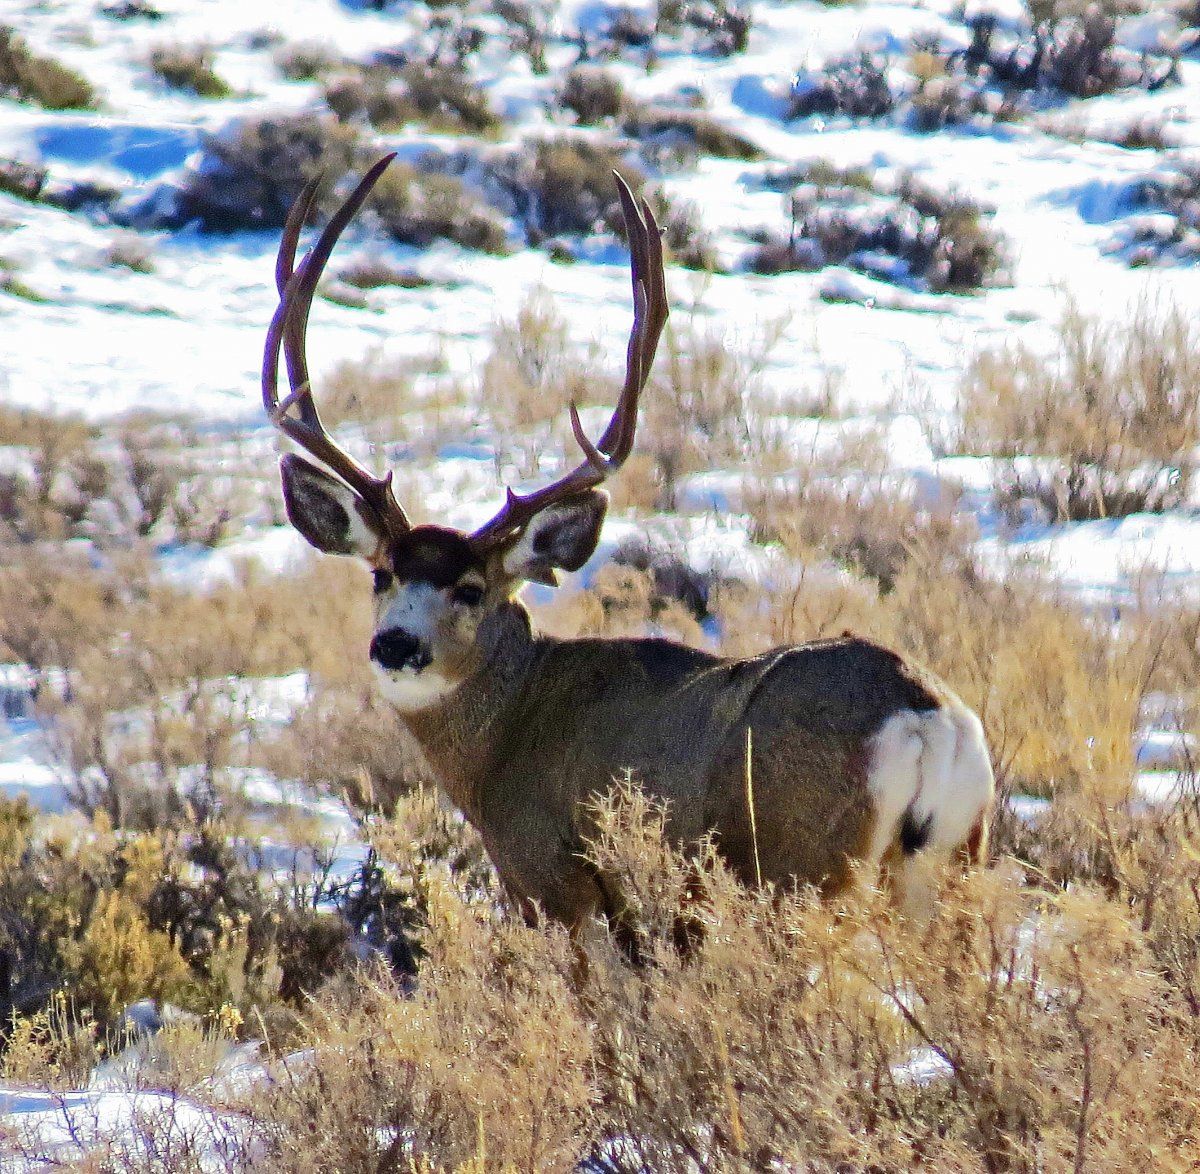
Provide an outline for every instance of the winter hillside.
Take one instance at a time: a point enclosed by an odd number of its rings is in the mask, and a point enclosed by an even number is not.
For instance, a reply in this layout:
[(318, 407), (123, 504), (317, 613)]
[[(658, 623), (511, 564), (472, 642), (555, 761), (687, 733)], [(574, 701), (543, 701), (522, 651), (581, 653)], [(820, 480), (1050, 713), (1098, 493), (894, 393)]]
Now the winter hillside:
[[(0, 1147), (5, 1169), (370, 1170), (417, 1168), (638, 1169), (1179, 1168), (1199, 1160), (1194, 1092), (1200, 1060), (1200, 811), (1194, 771), (1200, 648), (1200, 6), (1188, 0), (569, 0), (0, 0)], [(398, 496), (416, 519), (473, 528), (499, 508), (505, 487), (541, 485), (575, 457), (567, 405), (598, 435), (620, 384), (631, 317), (629, 268), (611, 169), (647, 196), (665, 230), (671, 320), (597, 554), (561, 587), (526, 590), (538, 624), (556, 633), (660, 634), (733, 655), (854, 629), (930, 664), (982, 715), (1000, 791), (988, 869), (952, 888), (932, 926), (896, 928), (871, 892), (835, 911), (797, 893), (770, 899), (664, 850), (637, 795), (614, 799), (600, 852), (624, 880), (653, 966), (633, 970), (607, 941), (580, 957), (557, 930), (527, 927), (506, 909), (480, 843), (446, 803), (368, 674), (370, 576), (347, 560), (319, 558), (286, 523), (259, 379), (283, 217), (307, 180), (322, 174), (319, 221), (385, 151), (398, 157), (335, 251), (314, 305), (307, 349), (321, 411), (356, 456), (394, 471)], [(675, 931), (691, 917), (703, 942), (689, 955)]]

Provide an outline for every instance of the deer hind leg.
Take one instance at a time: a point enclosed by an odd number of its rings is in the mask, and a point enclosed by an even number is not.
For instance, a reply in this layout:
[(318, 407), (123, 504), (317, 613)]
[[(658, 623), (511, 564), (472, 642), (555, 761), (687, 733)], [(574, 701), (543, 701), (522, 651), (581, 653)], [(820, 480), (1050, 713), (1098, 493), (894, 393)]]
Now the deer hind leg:
[(909, 915), (923, 918), (931, 909), (939, 873), (950, 858), (956, 856), (971, 864), (981, 862), (986, 848), (986, 822), (994, 788), (991, 766), (978, 717), (958, 703), (926, 711), (903, 711), (889, 719), (872, 740), (868, 782), (877, 810), (871, 862), (880, 864), (883, 878), (897, 905)]

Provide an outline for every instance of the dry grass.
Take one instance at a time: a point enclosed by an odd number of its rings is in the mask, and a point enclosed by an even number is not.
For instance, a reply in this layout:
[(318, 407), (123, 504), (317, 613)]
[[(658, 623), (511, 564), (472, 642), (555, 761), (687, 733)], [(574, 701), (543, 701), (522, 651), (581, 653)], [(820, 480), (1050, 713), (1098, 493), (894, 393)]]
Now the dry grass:
[[(1181, 986), (1171, 952), (1188, 946), (1200, 909), (1187, 892), (1198, 828), (1193, 812), (1160, 827), (1164, 843), (1141, 862), (1171, 898), (1151, 914), (1124, 872), (1113, 893), (1085, 881), (1069, 892), (1022, 890), (1018, 865), (955, 884), (929, 928), (897, 927), (869, 892), (834, 911), (805, 894), (756, 894), (737, 887), (710, 852), (688, 859), (662, 846), (660, 815), (633, 793), (602, 809), (594, 859), (619, 880), (648, 964), (632, 970), (603, 939), (587, 947), (585, 967), (553, 927), (526, 928), (463, 894), (451, 881), (434, 879), (422, 983), (411, 998), (378, 971), (319, 1000), (308, 1018), (313, 1064), (270, 1087), (256, 1107), (256, 1137), (277, 1169), (297, 1170), (328, 1162), (350, 1172), (409, 1162), (417, 1168), (571, 1169), (584, 1160), (601, 1170), (680, 1168), (746, 1170), (766, 1167), (1020, 1169), (1185, 1165), (1195, 1160), (1197, 1051), (1190, 978)], [(904, 1066), (916, 1049), (939, 1067), (923, 1078)], [(1090, 837), (1081, 815), (1070, 824), (1073, 836)], [(1109, 863), (1123, 859), (1124, 845), (1114, 842)], [(681, 918), (689, 946), (679, 951)]]
[[(0, 436), (20, 457), (9, 471), (0, 473), (0, 537), (25, 543), (86, 537), (100, 546), (125, 548), (149, 537), (212, 545), (243, 524), (255, 508), (237, 438), (218, 443), (200, 438), (191, 426), (153, 417), (131, 417), (105, 432), (68, 417), (58, 417), (30, 410), (0, 408)], [(153, 266), (143, 244), (133, 237), (116, 241), (107, 257), (109, 263), (148, 272)], [(210, 474), (214, 457), (230, 470), (222, 477)]]
[[(663, 845), (660, 815), (634, 791), (599, 809), (594, 862), (617, 880), (644, 965), (635, 969), (602, 933), (579, 953), (554, 926), (527, 927), (504, 911), (476, 839), (422, 789), (420, 765), (396, 751), (394, 719), (365, 700), (362, 664), (342, 652), (366, 644), (366, 576), (333, 560), (293, 579), (247, 580), (209, 597), (121, 590), (144, 575), (26, 562), (0, 575), (3, 656), (78, 669), (81, 709), (99, 676), (88, 657), (107, 648), (105, 679), (157, 659), (144, 695), (178, 690), (179, 682), (307, 667), (322, 680), (312, 706), (266, 761), (299, 777), (327, 779), (389, 809), (371, 835), (396, 880), (345, 905), (347, 918), (382, 909), (419, 938), (404, 957), (420, 956), (417, 987), (378, 964), (353, 969), (342, 929), (318, 918), (300, 933), (295, 913), (264, 922), (226, 863), (199, 889), (176, 839), (98, 831), (47, 859), (30, 851), (21, 820), (0, 823), (0, 908), (32, 892), (64, 903), (40, 911), (23, 957), (87, 995), (72, 1014), (41, 988), (9, 1037), (6, 1078), (80, 1084), (107, 1047), (106, 1021), (152, 979), (206, 1017), (171, 1029), (144, 1052), (129, 1081), (206, 1094), (202, 1073), (230, 1038), (267, 1031), (280, 1078), (255, 1095), (246, 1142), (274, 1169), (502, 1166), (567, 1170), (586, 1158), (601, 1170), (788, 1165), (1018, 1169), (1183, 1165), (1195, 1159), (1199, 916), (1200, 812), (1193, 803), (1141, 816), (1127, 802), (1132, 724), (1144, 688), (1183, 683), (1191, 672), (1195, 614), (1164, 611), (1115, 635), (1030, 581), (982, 582), (950, 543), (910, 555), (886, 594), (868, 581), (810, 576), (766, 596), (715, 589), (729, 652), (853, 628), (905, 648), (939, 670), (984, 717), (1004, 788), (1053, 793), (1052, 808), (1039, 825), (1000, 820), (994, 869), (951, 885), (929, 927), (898, 925), (869, 889), (831, 908), (802, 893), (757, 894), (738, 887), (704, 845), (686, 856)], [(639, 631), (652, 624), (699, 643), (693, 617), (637, 568), (612, 568), (573, 617), (587, 631)], [(196, 758), (200, 717), (172, 735), (179, 762)], [(904, 1066), (915, 1050), (938, 1059), (938, 1073), (918, 1079)], [(279, 1051), (309, 1047), (305, 1062), (284, 1067)], [(346, 634), (335, 651), (323, 636), (332, 628)], [(221, 858), (216, 827), (205, 850)]]
[(747, 452), (753, 452), (755, 460), (768, 467), (780, 456), (770, 438), (752, 424), (747, 408), (759, 391), (759, 377), (786, 323), (781, 320), (765, 323), (758, 337), (738, 346), (720, 330), (712, 328), (697, 305), (689, 316), (677, 315), (665, 334), (650, 387), (643, 399), (643, 421), (639, 432), (638, 457), (653, 486), (653, 500), (635, 501), (640, 505), (671, 509), (675, 506), (680, 479), (697, 470), (745, 465)]
[(1200, 375), (1200, 352), (1191, 319), (1177, 307), (1141, 302), (1118, 325), (1088, 318), (1069, 306), (1058, 329), (1057, 352), (1047, 358), (1023, 346), (980, 354), (968, 367), (960, 389), (961, 432), (959, 450), (996, 456), (1006, 463), (998, 481), (1001, 500), (1017, 508), (1022, 499), (1033, 499), (1055, 519), (1114, 517), (1139, 511), (1166, 509), (1187, 500), (1195, 468), (1195, 449), (1200, 440), (1200, 413), (1193, 390)]
[(541, 456), (554, 440), (564, 441), (569, 437), (568, 408), (571, 402), (585, 403), (603, 397), (605, 390), (596, 386), (594, 360), (571, 335), (567, 323), (544, 290), (533, 290), (512, 319), (499, 320), (492, 331), (492, 349), (480, 370), (479, 408), (488, 420), (502, 459), (516, 459), (524, 475), (536, 474)]
[(31, 102), (50, 110), (90, 108), (96, 103), (96, 95), (89, 82), (73, 70), (54, 59), (35, 54), (12, 27), (0, 25), (0, 94), (21, 101)]
[[(697, 617), (718, 619), (722, 651), (734, 654), (853, 629), (902, 649), (943, 675), (984, 720), (1002, 792), (1046, 794), (1051, 806), (1036, 823), (999, 813), (988, 870), (949, 881), (929, 925), (902, 924), (868, 883), (832, 906), (805, 892), (755, 892), (737, 885), (710, 844), (666, 845), (660, 811), (624, 787), (596, 810), (592, 859), (623, 896), (622, 935), (638, 945), (638, 968), (599, 927), (580, 945), (552, 925), (527, 926), (506, 908), (477, 837), (434, 798), (423, 767), (368, 684), (369, 576), (347, 560), (320, 560), (277, 576), (258, 570), (203, 593), (164, 587), (133, 540), (99, 563), (41, 531), (4, 547), (0, 559), (0, 660), (26, 662), (40, 675), (69, 778), (94, 789), (92, 821), (39, 825), (21, 804), (0, 805), (0, 946), (13, 969), (0, 1009), (16, 1011), (4, 1043), (5, 1080), (79, 1086), (116, 1042), (111, 1029), (124, 1002), (149, 990), (196, 1012), (143, 1046), (128, 1082), (216, 1097), (203, 1078), (231, 1041), (262, 1036), (275, 1078), (242, 1100), (244, 1135), (205, 1168), (293, 1170), (590, 1169), (1158, 1169), (1195, 1165), (1200, 1124), (1200, 805), (1192, 798), (1149, 812), (1131, 799), (1133, 734), (1150, 690), (1180, 694), (1185, 724), (1196, 714), (1198, 611), (1146, 594), (1115, 629), (1030, 576), (981, 577), (957, 528), (889, 489), (890, 470), (872, 434), (796, 472), (794, 453), (772, 454), (746, 421), (745, 402), (772, 338), (745, 352), (678, 314), (643, 421), (644, 457), (686, 473), (752, 449), (761, 471), (793, 470), (752, 504), (756, 523), (777, 551), (770, 589), (690, 578), (687, 563), (627, 552), (553, 618), (560, 630), (618, 634), (659, 631), (696, 644), (716, 642)], [(230, 844), (248, 833), (221, 773), (242, 763), (351, 795), (365, 811), (376, 857), (326, 914), (307, 897), (265, 893)], [(519, 387), (495, 422), (536, 437), (560, 421), (579, 359), (556, 316), (536, 298), (497, 330), (488, 392)], [(310, 675), (311, 697), (288, 728), (271, 728), (231, 702), (230, 682), (301, 669)], [(376, 410), (388, 431), (424, 406), (409, 381), (381, 362), (377, 399), (338, 402), (337, 381), (319, 398), (357, 421)], [(84, 424), (5, 411), (0, 432), (13, 445), (71, 451), (98, 439)], [(188, 1143), (167, 1120), (145, 1124), (158, 1168), (193, 1169)], [(167, 801), (155, 779), (192, 777), (217, 784)], [(99, 1168), (156, 1168), (148, 1158), (112, 1153)], [(908, 1064), (914, 1054), (936, 1062), (921, 1075)], [(370, 382), (346, 372), (347, 395)]]
[(214, 50), (208, 45), (163, 44), (153, 49), (150, 58), (150, 67), (153, 73), (169, 87), (189, 91), (199, 97), (208, 98), (221, 98), (229, 96), (231, 92), (229, 85), (214, 70)]
[(385, 464), (388, 451), (398, 445), (407, 446), (425, 456), (436, 452), (441, 444), (461, 433), (470, 418), (466, 393), (455, 382), (420, 380), (445, 369), (445, 358), (438, 352), (414, 358), (391, 357), (382, 351), (370, 351), (359, 360), (348, 360), (338, 363), (325, 378), (317, 392), (323, 418), (333, 427), (342, 426), (345, 440), (357, 455), (373, 466)]
[[(829, 573), (829, 547), (809, 546), (797, 535), (816, 530), (818, 517), (838, 517), (820, 495), (797, 510), (818, 512), (789, 533), (786, 514), (774, 513), (774, 526), (791, 550), (771, 598), (752, 591), (718, 596), (715, 609), (723, 620), (726, 652), (745, 654), (775, 645), (855, 631), (896, 647), (932, 668), (981, 716), (1000, 783), (1013, 791), (1039, 795), (1084, 791), (1118, 802), (1129, 798), (1134, 763), (1132, 745), (1142, 701), (1155, 682), (1165, 635), (1161, 628), (1113, 633), (1104, 622), (1080, 613), (1039, 579), (1013, 576), (1001, 584), (982, 578), (962, 547), (960, 533), (916, 512), (903, 519), (903, 559), (887, 590), (850, 576)], [(892, 505), (879, 506), (866, 498), (864, 511), (883, 510), (877, 521), (861, 524), (883, 534), (895, 515)], [(1184, 624), (1183, 614), (1175, 615), (1172, 626)]]

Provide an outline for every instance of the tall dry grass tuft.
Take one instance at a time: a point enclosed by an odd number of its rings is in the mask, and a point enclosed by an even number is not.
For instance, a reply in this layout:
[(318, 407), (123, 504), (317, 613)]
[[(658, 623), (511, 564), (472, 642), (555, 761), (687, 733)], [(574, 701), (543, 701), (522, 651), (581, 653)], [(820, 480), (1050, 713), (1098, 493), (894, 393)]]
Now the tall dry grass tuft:
[(420, 989), (408, 998), (385, 973), (366, 975), (350, 990), (322, 1001), (311, 1016), (312, 1063), (305, 1072), (269, 1092), (257, 1109), (259, 1139), (266, 1148), (272, 1169), (303, 1171), (325, 1167), (351, 1172), (386, 1168), (568, 1170), (587, 1147), (592, 1126), (589, 1029), (576, 1011), (570, 980), (575, 961), (564, 933), (525, 927), (467, 907), (445, 887), (433, 894)]
[(513, 318), (499, 321), (492, 330), (492, 349), (481, 369), (478, 400), (499, 446), (501, 459), (516, 460), (524, 476), (536, 475), (540, 457), (552, 439), (568, 440), (567, 411), (571, 402), (584, 403), (606, 393), (595, 386), (594, 357), (572, 340), (568, 324), (545, 291), (536, 288), (524, 301)]
[(998, 483), (1001, 501), (1015, 507), (1024, 499), (1033, 499), (1055, 520), (1113, 517), (1141, 511), (1169, 509), (1187, 500), (1195, 470), (1195, 451), (1200, 441), (1200, 413), (1193, 390), (1200, 375), (1200, 342), (1190, 318), (1180, 308), (1140, 301), (1120, 323), (1087, 318), (1074, 307), (1067, 308), (1058, 330), (1055, 353), (1045, 357), (1022, 345), (980, 354), (969, 364), (960, 389), (961, 429), (959, 451), (991, 455), (1003, 461)]

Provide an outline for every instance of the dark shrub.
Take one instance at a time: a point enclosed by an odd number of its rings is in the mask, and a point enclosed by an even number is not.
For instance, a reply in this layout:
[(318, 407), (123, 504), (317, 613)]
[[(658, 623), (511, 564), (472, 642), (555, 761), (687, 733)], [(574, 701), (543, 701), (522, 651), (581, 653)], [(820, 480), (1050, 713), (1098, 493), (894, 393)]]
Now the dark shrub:
[(560, 104), (574, 113), (579, 125), (594, 125), (602, 120), (616, 118), (622, 111), (625, 101), (624, 87), (616, 74), (601, 67), (586, 65), (577, 65), (570, 70), (558, 94)]
[(124, 21), (125, 20), (142, 19), (153, 22), (163, 19), (164, 13), (148, 0), (117, 0), (117, 2), (106, 5), (101, 8), (103, 15), (111, 19)]
[(391, 236), (402, 243), (424, 248), (439, 238), (449, 240), (465, 247), (493, 253), (505, 252), (506, 238), (504, 226), (494, 213), (479, 202), (459, 179), (451, 176), (394, 164), (383, 176), (372, 193), (370, 204)]
[(285, 78), (296, 81), (315, 81), (341, 64), (341, 57), (332, 49), (319, 41), (306, 41), (301, 43), (286, 44), (277, 50), (274, 57), (276, 66)]
[[(936, 193), (909, 177), (902, 180), (894, 192), (876, 192), (862, 186), (862, 177), (854, 172), (847, 177), (822, 163), (811, 164), (807, 177), (789, 191), (791, 226), (786, 239), (766, 233), (746, 263), (752, 271), (767, 274), (795, 270), (816, 270), (830, 264), (844, 264), (878, 277), (941, 292), (975, 290), (995, 275), (1002, 262), (1000, 238), (983, 222), (984, 209), (962, 196)], [(792, 172), (770, 179), (771, 186), (798, 178), (801, 173)]]
[(47, 179), (47, 172), (45, 168), (14, 159), (0, 159), (0, 192), (5, 192), (35, 202), (41, 195)]
[(708, 618), (713, 594), (722, 585), (723, 576), (715, 570), (699, 571), (687, 563), (685, 553), (638, 539), (623, 542), (614, 552), (611, 561), (614, 565), (631, 567), (649, 574), (652, 580), (654, 596), (660, 600), (673, 600), (679, 603), (698, 621)]
[(420, 62), (405, 66), (400, 74), (409, 98), (419, 115), (426, 121), (455, 129), (482, 132), (495, 128), (499, 121), (484, 93), (461, 68)]
[(679, 202), (660, 209), (658, 213), (666, 246), (672, 262), (684, 268), (712, 272), (721, 269), (713, 238), (703, 225), (699, 208), (691, 203)]
[(550, 22), (553, 10), (530, 0), (494, 0), (491, 6), (494, 13), (504, 21), (510, 29), (509, 42), (511, 49), (528, 59), (532, 73), (540, 76), (547, 73), (546, 44), (550, 34)]
[(762, 150), (753, 142), (722, 124), (703, 111), (651, 106), (640, 106), (633, 109), (625, 119), (622, 128), (630, 137), (638, 139), (652, 149), (668, 155), (691, 157), (703, 155), (752, 161), (763, 158)]
[(354, 156), (355, 134), (332, 118), (305, 113), (256, 118), (232, 126), (206, 140), (203, 158), (198, 168), (187, 176), (179, 193), (174, 218), (179, 224), (197, 221), (205, 232), (228, 232), (254, 228), (281, 228), (292, 203), (308, 180), (317, 175), (327, 175), (334, 181), (350, 168)]
[(360, 118), (365, 119), (371, 126), (384, 131), (398, 130), (415, 117), (416, 111), (403, 85), (392, 72), (378, 69), (355, 69), (337, 74), (327, 81), (324, 88), (324, 101), (340, 120), (349, 121)]
[(789, 120), (817, 115), (826, 116), (843, 115), (856, 118), (874, 118), (890, 113), (896, 102), (886, 75), (887, 62), (869, 53), (862, 53), (857, 56), (832, 63), (822, 74), (799, 76), (794, 84), (787, 114)]
[(1002, 36), (996, 16), (984, 13), (972, 20), (972, 43), (962, 55), (954, 54), (955, 64), (969, 76), (996, 85), (1007, 91), (1047, 91), (1083, 99), (1131, 87), (1153, 90), (1177, 79), (1177, 63), (1169, 58), (1138, 55), (1115, 44), (1116, 16), (1095, 3), (1081, 11), (1060, 11), (1056, 5), (1041, 4), (1027, 33), (1016, 38)]
[(631, 169), (613, 145), (569, 136), (539, 141), (528, 177), (531, 202), (529, 225), (534, 235), (587, 235), (601, 227), (618, 232), (623, 222), (612, 172), (618, 169), (636, 191), (644, 181), (636, 169)]
[(212, 48), (202, 45), (164, 45), (153, 49), (150, 61), (152, 71), (170, 87), (190, 91), (200, 97), (215, 98), (227, 97), (230, 93), (230, 87), (214, 70)]
[(658, 0), (656, 25), (659, 37), (682, 41), (683, 50), (722, 56), (728, 56), (745, 50), (753, 20), (749, 5), (739, 6), (723, 0)]
[(480, 133), (498, 126), (498, 120), (485, 95), (459, 66), (414, 62), (402, 66), (398, 71), (383, 65), (356, 68), (331, 79), (325, 89), (326, 102), (339, 118), (346, 120), (361, 116), (379, 129), (394, 130), (416, 120), (436, 128)]

